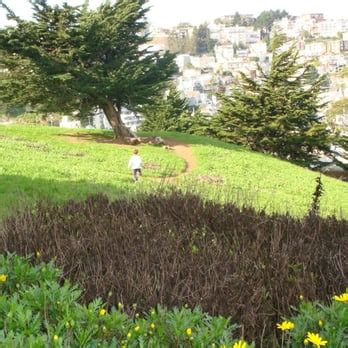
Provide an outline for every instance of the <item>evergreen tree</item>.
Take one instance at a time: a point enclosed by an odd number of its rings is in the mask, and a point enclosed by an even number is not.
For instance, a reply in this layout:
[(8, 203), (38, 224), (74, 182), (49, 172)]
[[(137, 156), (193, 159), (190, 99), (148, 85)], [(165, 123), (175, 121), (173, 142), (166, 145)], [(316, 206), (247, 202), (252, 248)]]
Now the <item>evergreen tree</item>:
[(261, 12), (259, 16), (256, 19), (254, 23), (254, 27), (255, 29), (259, 29), (261, 34), (261, 38), (266, 40), (267, 42), (269, 39), (271, 30), (272, 30), (274, 22), (283, 18), (284, 17), (288, 16), (288, 14), (284, 9), (283, 11), (277, 10), (268, 10), (270, 11), (265, 11)]
[(333, 131), (337, 133), (341, 133), (341, 132), (345, 133), (348, 129), (348, 127), (343, 124), (340, 125), (337, 121), (336, 118), (340, 116), (344, 117), (348, 117), (348, 98), (346, 97), (336, 101), (331, 104), (329, 109), (327, 110), (326, 117), (327, 122), (330, 126)]
[(288, 16), (288, 14), (285, 10), (279, 11), (281, 10), (268, 10), (270, 11), (265, 11), (261, 12), (259, 16), (256, 19), (254, 26), (255, 29), (259, 29), (264, 31), (268, 33), (271, 31), (273, 24), (276, 20), (282, 19), (284, 17)]
[(6, 9), (9, 17), (17, 22), (16, 27), (0, 29), (0, 63), (6, 66), (5, 76), (0, 82), (0, 98), (6, 103), (38, 106), (41, 111), (50, 112), (73, 112), (77, 110), (82, 117), (98, 106), (103, 110), (117, 136), (123, 137), (132, 135), (122, 122), (120, 115), (123, 107), (136, 111), (139, 106), (145, 104), (154, 96), (160, 94), (164, 86), (176, 70), (173, 54), (153, 52), (143, 46), (149, 41), (145, 17), (147, 10), (144, 6), (146, 0), (119, 0), (115, 2), (107, 1), (95, 10), (88, 9), (88, 0), (81, 6), (69, 6), (66, 2), (61, 6), (50, 6), (46, 0), (31, 0), (33, 11), (33, 20), (21, 20), (0, 0), (0, 5)]
[(205, 136), (209, 136), (212, 134), (211, 129), (211, 118), (203, 114), (199, 110), (195, 110), (195, 112), (189, 113), (183, 113), (178, 119), (175, 125), (171, 126), (171, 130), (179, 132), (198, 135)]
[(148, 131), (152, 131), (177, 130), (177, 127), (180, 117), (184, 114), (188, 113), (189, 109), (187, 102), (184, 98), (182, 98), (179, 92), (173, 85), (170, 85), (163, 95), (155, 98), (153, 98), (152, 102), (142, 108), (141, 112), (145, 119), (144, 123), (142, 125), (142, 130)]
[(321, 123), (317, 112), (322, 106), (318, 100), (318, 96), (320, 92), (324, 77), (319, 77), (314, 80), (310, 65), (298, 63), (298, 52), (292, 48), (284, 52), (273, 52), (273, 57), (270, 69), (268, 73), (259, 68), (260, 80), (254, 81), (241, 73), (239, 86), (233, 89), (230, 95), (220, 97), (221, 105), (218, 114), (213, 121), (213, 127), (217, 136), (228, 141), (248, 146), (254, 150), (276, 154), (280, 157), (296, 160), (308, 160), (316, 149), (323, 150), (328, 150), (329, 135), (325, 124)]
[(242, 24), (242, 20), (241, 16), (238, 11), (236, 11), (233, 17), (232, 24), (234, 26), (240, 25)]
[(202, 24), (197, 28), (195, 28), (194, 33), (196, 53), (198, 55), (200, 55), (211, 52), (214, 48), (215, 42), (210, 36), (210, 31), (207, 24)]

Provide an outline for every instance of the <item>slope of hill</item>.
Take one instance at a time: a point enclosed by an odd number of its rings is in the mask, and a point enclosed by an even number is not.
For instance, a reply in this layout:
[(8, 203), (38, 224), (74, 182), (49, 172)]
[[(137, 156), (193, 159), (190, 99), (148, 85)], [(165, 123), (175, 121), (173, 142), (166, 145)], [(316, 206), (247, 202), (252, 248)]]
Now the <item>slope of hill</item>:
[[(50, 127), (20, 126), (0, 126), (0, 215), (6, 215), (13, 209), (29, 202), (35, 202), (41, 199), (49, 199), (60, 202), (72, 199), (81, 199), (90, 193), (103, 192), (113, 198), (154, 189), (157, 185), (163, 185), (162, 178), (170, 176), (167, 183), (192, 188), (211, 198), (222, 200), (234, 200), (241, 204), (250, 204), (258, 208), (265, 207), (267, 211), (289, 212), (294, 215), (303, 215), (308, 209), (315, 186), (316, 173), (270, 156), (250, 151), (244, 148), (203, 137), (192, 136), (175, 133), (164, 133), (158, 134), (170, 140), (170, 144), (177, 147), (172, 151), (149, 145), (140, 145), (140, 151), (146, 165), (141, 183), (134, 185), (127, 167), (127, 162), (133, 147), (114, 144), (110, 132), (63, 129)], [(335, 213), (340, 216), (348, 217), (348, 184), (328, 177), (323, 177), (324, 193), (321, 206), (323, 215)]]

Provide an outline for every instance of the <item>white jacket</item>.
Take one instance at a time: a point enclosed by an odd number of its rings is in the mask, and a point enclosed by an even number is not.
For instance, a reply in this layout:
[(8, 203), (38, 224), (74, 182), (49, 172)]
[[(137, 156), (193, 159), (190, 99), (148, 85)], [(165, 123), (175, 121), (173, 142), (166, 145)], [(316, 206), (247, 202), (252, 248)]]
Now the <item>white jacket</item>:
[(141, 169), (142, 167), (142, 161), (139, 155), (132, 155), (129, 161), (128, 166), (129, 168), (133, 170), (137, 169)]

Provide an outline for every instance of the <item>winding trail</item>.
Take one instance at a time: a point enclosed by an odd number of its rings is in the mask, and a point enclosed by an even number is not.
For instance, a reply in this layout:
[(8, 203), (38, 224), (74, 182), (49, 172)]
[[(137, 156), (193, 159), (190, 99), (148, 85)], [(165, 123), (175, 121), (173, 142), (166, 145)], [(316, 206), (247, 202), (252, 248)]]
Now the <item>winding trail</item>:
[[(172, 176), (168, 176), (164, 178), (152, 178), (154, 179), (167, 182), (171, 182), (180, 177), (186, 175), (190, 173), (197, 167), (197, 163), (196, 159), (193, 154), (192, 149), (190, 145), (184, 142), (171, 138), (164, 138), (165, 145), (169, 146), (170, 149), (164, 151), (173, 151), (178, 157), (182, 158), (185, 162), (185, 167), (182, 172)], [(74, 144), (80, 143), (95, 142), (113, 145), (119, 147), (125, 148), (134, 149), (134, 145), (126, 145), (118, 142), (113, 139), (100, 136), (95, 136), (87, 134), (82, 134), (78, 135), (74, 134), (65, 134), (64, 137), (69, 143)]]
[(193, 154), (192, 149), (189, 144), (174, 139), (170, 139), (166, 138), (165, 140), (164, 138), (165, 143), (172, 149), (173, 149), (174, 153), (183, 159), (186, 163), (184, 171), (183, 171), (179, 174), (175, 176), (169, 177), (171, 178), (175, 178), (179, 176), (186, 175), (190, 173), (197, 167), (197, 163), (196, 159)]

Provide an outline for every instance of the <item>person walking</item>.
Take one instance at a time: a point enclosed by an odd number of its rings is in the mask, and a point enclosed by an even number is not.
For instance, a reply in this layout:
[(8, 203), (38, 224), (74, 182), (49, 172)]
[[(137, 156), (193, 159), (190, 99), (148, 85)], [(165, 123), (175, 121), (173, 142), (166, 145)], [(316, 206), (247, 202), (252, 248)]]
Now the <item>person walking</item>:
[(139, 150), (135, 148), (134, 152), (129, 161), (128, 166), (133, 172), (133, 178), (135, 182), (137, 182), (142, 174), (142, 165), (143, 165), (141, 157), (139, 155)]

